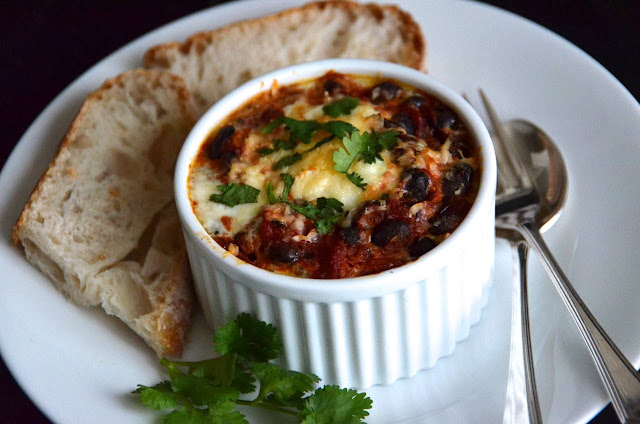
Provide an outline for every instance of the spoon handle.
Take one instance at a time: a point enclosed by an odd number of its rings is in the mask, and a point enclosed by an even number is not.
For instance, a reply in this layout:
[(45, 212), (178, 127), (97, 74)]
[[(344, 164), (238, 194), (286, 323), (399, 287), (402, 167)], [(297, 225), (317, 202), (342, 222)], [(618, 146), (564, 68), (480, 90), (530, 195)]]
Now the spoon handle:
[(509, 237), (513, 258), (513, 271), (511, 339), (510, 344), (509, 369), (505, 409), (503, 417), (503, 424), (518, 424), (523, 423), (542, 424), (534, 371), (529, 319), (527, 287), (527, 274), (528, 244), (516, 233)]
[(583, 302), (558, 264), (544, 241), (535, 223), (528, 221), (519, 224), (516, 228), (536, 252), (569, 311), (586, 343), (612, 401), (613, 407), (622, 423), (640, 423), (640, 375), (625, 357), (609, 337)]

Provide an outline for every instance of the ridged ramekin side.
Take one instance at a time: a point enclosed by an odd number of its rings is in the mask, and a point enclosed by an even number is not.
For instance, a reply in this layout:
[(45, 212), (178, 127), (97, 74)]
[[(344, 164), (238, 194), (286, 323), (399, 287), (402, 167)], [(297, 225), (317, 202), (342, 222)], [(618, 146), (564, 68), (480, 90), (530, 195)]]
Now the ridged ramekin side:
[(400, 378), (409, 377), (424, 369), (433, 367), (438, 359), (453, 353), (456, 343), (468, 337), (471, 326), (479, 320), (492, 280), (494, 245), (493, 214), (491, 209), (468, 234), (466, 246), (454, 254), (447, 265), (436, 271), (430, 270), (428, 275), (415, 275), (415, 282), (402, 289), (380, 296), (350, 301), (327, 303), (305, 301), (267, 294), (245, 284), (224, 271), (224, 266), (216, 267), (204, 245), (192, 235), (185, 233), (186, 240), (197, 292), (207, 320), (214, 329), (221, 326), (241, 312), (250, 312), (260, 319), (277, 326), (285, 343), (281, 363), (288, 368), (313, 373), (320, 376), (325, 384), (336, 384), (349, 387), (366, 388), (375, 384), (389, 384)]

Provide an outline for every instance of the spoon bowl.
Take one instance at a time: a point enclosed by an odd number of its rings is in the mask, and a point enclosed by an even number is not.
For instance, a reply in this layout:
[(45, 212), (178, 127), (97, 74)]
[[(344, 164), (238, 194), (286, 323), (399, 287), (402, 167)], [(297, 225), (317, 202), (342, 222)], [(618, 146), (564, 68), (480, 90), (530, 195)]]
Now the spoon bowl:
[(562, 154), (556, 145), (546, 133), (533, 123), (525, 120), (515, 119), (502, 124), (503, 130), (517, 152), (522, 163), (529, 176), (534, 187), (539, 197), (540, 209), (536, 215), (535, 220), (541, 232), (545, 232), (554, 225), (561, 213), (566, 202), (568, 190), (568, 173)]

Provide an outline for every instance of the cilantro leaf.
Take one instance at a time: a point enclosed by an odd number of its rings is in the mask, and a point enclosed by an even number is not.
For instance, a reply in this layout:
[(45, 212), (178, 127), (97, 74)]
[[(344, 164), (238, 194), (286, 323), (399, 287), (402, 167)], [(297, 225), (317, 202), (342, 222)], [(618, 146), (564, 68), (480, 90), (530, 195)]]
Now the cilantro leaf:
[(273, 148), (259, 148), (258, 152), (260, 156), (265, 156), (270, 154), (279, 150), (290, 150), (294, 148), (296, 144), (294, 140), (290, 139), (281, 140), (276, 138), (273, 143)]
[(251, 361), (264, 362), (277, 358), (280, 354), (282, 347), (280, 337), (276, 329), (271, 325), (258, 320), (246, 312), (237, 316), (235, 320), (218, 329), (214, 337), (217, 351), (222, 354), (228, 354), (235, 353)]
[(276, 151), (274, 148), (262, 148), (258, 149), (258, 154), (261, 156), (265, 156), (270, 154)]
[(233, 386), (242, 394), (245, 394), (254, 392), (256, 387), (254, 383), (256, 382), (255, 377), (249, 369), (245, 369), (240, 366), (236, 366), (236, 371), (233, 382)]
[(319, 214), (321, 218), (315, 222), (315, 226), (320, 234), (326, 234), (332, 231), (334, 226), (341, 217), (344, 205), (336, 199), (332, 198), (326, 198), (322, 197), (317, 199), (317, 206), (320, 210)]
[(261, 191), (249, 185), (233, 183), (229, 183), (224, 185), (218, 185), (217, 187), (222, 193), (216, 193), (211, 195), (209, 200), (218, 203), (224, 204), (231, 207), (241, 204), (250, 203), (255, 203), (260, 192)]
[(316, 228), (320, 234), (325, 234), (329, 233), (340, 218), (341, 218), (344, 205), (339, 201), (337, 199), (320, 197), (316, 200), (316, 204), (310, 204), (298, 205), (288, 202), (287, 203), (292, 209), (300, 213), (306, 217), (315, 221)]
[(264, 399), (271, 394), (276, 401), (285, 402), (295, 395), (299, 395), (313, 390), (313, 384), (319, 382), (319, 378), (312, 374), (306, 374), (294, 371), (284, 370), (278, 366), (270, 363), (254, 363), (252, 369), (260, 385), (259, 393), (256, 400), (260, 400)]
[(284, 182), (284, 188), (282, 193), (280, 197), (280, 201), (287, 201), (290, 190), (294, 182), (294, 178), (290, 175), (286, 173), (281, 173), (280, 176)]
[(369, 133), (365, 132), (361, 136), (357, 131), (353, 131), (350, 137), (343, 137), (342, 142), (343, 140), (344, 147), (339, 149), (333, 153), (334, 169), (339, 172), (346, 173), (351, 165), (359, 154), (366, 149), (366, 146), (369, 141), (370, 137)]
[(188, 374), (177, 376), (171, 379), (171, 387), (174, 392), (187, 396), (193, 405), (203, 406), (217, 402), (238, 399), (239, 391), (232, 387), (223, 387), (210, 383), (206, 377), (202, 377)]
[(294, 140), (290, 139), (285, 139), (283, 140), (279, 139), (275, 139), (277, 140), (274, 140), (274, 148), (277, 150), (290, 150), (294, 148), (296, 144)]
[(179, 409), (172, 412), (165, 417), (162, 424), (206, 424), (206, 411), (195, 409)]
[(274, 188), (273, 184), (269, 181), (267, 181), (265, 189), (266, 191), (267, 198), (269, 202), (269, 204), (273, 205), (273, 204), (277, 203), (278, 200), (275, 195)]
[(262, 131), (263, 134), (269, 134), (277, 127), (283, 123), (290, 132), (292, 141), (299, 141), (305, 144), (310, 143), (312, 135), (323, 125), (318, 122), (311, 120), (298, 120), (287, 117), (282, 117), (274, 120), (264, 127)]
[(150, 409), (157, 410), (171, 409), (180, 405), (179, 399), (171, 389), (171, 383), (168, 381), (164, 381), (152, 387), (148, 387), (143, 385), (138, 385), (138, 388), (132, 393), (139, 393), (142, 404)]
[(206, 423), (209, 424), (249, 424), (248, 423), (243, 414), (236, 410), (236, 403), (232, 401), (226, 401), (224, 402), (220, 402), (210, 406)]
[(351, 114), (352, 110), (356, 108), (359, 103), (359, 99), (352, 97), (345, 97), (341, 99), (336, 101), (335, 101), (330, 104), (326, 105), (322, 108), (324, 113), (332, 118), (336, 118), (341, 115), (347, 115)]
[(368, 183), (364, 183), (363, 177), (360, 175), (354, 172), (351, 173), (347, 173), (346, 176), (351, 182), (359, 188), (363, 190), (364, 190)]
[(303, 424), (360, 424), (365, 417), (369, 415), (368, 411), (372, 406), (372, 400), (367, 397), (365, 393), (359, 393), (355, 390), (349, 389), (341, 389), (337, 386), (325, 386), (318, 389), (306, 399), (304, 410), (299, 414)]
[(248, 424), (248, 422), (240, 412), (235, 410), (236, 403), (232, 402), (216, 404), (213, 408), (199, 409), (194, 408), (188, 409), (182, 409), (174, 411), (165, 417), (163, 424)]
[(332, 135), (328, 136), (314, 144), (314, 146), (310, 149), (304, 152), (305, 153), (309, 152), (318, 148), (327, 143), (332, 141), (335, 137)]
[(380, 154), (383, 149), (392, 150), (398, 143), (398, 137), (399, 133), (393, 130), (379, 133), (373, 132), (369, 142), (362, 153), (361, 158), (364, 162), (370, 164), (374, 163), (378, 160), (382, 160)]
[(189, 374), (201, 377), (206, 377), (215, 384), (223, 386), (228, 386), (232, 384), (234, 378), (236, 358), (235, 354), (229, 354), (205, 360), (192, 362), (180, 361), (171, 361), (164, 359), (160, 362), (166, 367), (186, 367)]
[(322, 125), (322, 129), (327, 132), (340, 139), (350, 134), (354, 131), (357, 131), (357, 128), (351, 124), (347, 122), (338, 120), (334, 121), (328, 121)]
[(279, 118), (275, 119), (268, 123), (262, 130), (262, 134), (269, 134), (279, 126), (283, 123), (283, 116)]
[(273, 185), (270, 181), (267, 181), (266, 186), (266, 192), (269, 203), (272, 205), (278, 202), (287, 202), (289, 193), (295, 179), (290, 175), (286, 173), (283, 173), (279, 175), (284, 182), (284, 187), (282, 192), (278, 199), (275, 194), (275, 189)]
[(302, 159), (302, 155), (300, 153), (296, 153), (296, 154), (288, 156), (283, 157), (272, 166), (273, 171), (274, 170), (278, 170), (283, 168), (284, 167), (289, 166), (297, 162)]

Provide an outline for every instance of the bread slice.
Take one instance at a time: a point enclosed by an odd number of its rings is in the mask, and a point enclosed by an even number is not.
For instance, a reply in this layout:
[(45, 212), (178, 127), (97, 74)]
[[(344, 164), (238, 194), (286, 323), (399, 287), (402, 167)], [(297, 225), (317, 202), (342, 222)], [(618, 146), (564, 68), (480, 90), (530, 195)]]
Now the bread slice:
[(142, 337), (161, 356), (180, 355), (189, 325), (194, 297), (182, 234), (173, 198), (173, 171), (178, 152), (196, 118), (192, 98), (182, 78), (160, 70), (136, 70), (125, 72), (107, 81), (87, 98), (65, 137), (56, 156), (34, 190), (13, 231), (13, 243), (23, 246), (27, 258), (51, 278), (58, 289), (81, 306), (101, 305), (107, 313), (117, 316)]
[(323, 1), (284, 11), (271, 16), (235, 23), (212, 31), (195, 34), (183, 43), (174, 42), (155, 46), (146, 52), (143, 63), (146, 68), (166, 69), (184, 78), (193, 93), (201, 113), (224, 95), (245, 81), (269, 71), (297, 63), (328, 58), (363, 58), (394, 62), (418, 69), (422, 68), (425, 55), (425, 44), (420, 28), (410, 15), (395, 6), (384, 6), (346, 1)]

